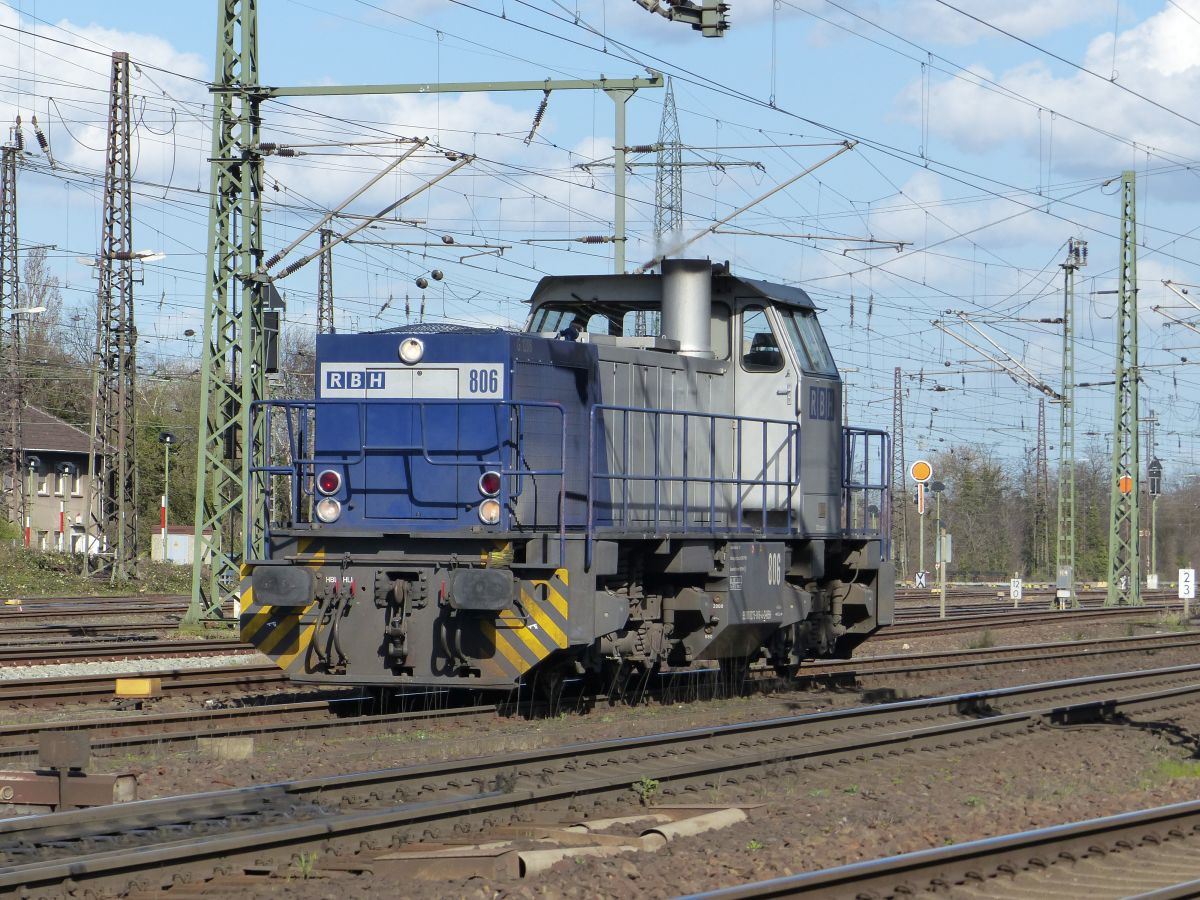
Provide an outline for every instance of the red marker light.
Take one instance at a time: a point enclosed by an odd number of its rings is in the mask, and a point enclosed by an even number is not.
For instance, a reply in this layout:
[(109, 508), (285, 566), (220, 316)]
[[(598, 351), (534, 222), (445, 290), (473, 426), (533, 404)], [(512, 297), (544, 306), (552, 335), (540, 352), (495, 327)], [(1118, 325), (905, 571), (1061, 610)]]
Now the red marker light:
[(499, 473), (490, 471), (484, 473), (479, 480), (479, 492), (485, 496), (494, 496), (499, 493), (501, 485), (501, 479)]
[(337, 492), (341, 486), (341, 477), (335, 470), (324, 470), (318, 476), (317, 481), (317, 485), (320, 492), (327, 495)]

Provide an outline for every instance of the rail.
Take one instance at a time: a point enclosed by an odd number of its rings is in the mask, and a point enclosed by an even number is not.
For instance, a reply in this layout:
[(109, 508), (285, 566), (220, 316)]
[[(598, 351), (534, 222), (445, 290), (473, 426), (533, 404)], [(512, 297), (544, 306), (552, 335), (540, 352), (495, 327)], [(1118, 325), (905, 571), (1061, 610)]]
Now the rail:
[[(313, 485), (318, 465), (329, 466), (331, 459), (316, 459), (316, 408), (353, 407), (358, 438), (356, 452), (340, 453), (339, 466), (359, 465), (373, 452), (417, 452), (428, 466), (456, 468), (479, 468), (498, 472), (502, 481), (499, 496), (519, 497), (524, 489), (524, 478), (553, 477), (558, 479), (558, 525), (560, 554), (565, 553), (566, 525), (566, 415), (560, 403), (538, 401), (452, 400), (283, 400), (259, 401), (252, 406), (252, 418), (261, 416), (264, 434), (273, 451), (278, 429), (285, 444), (285, 462), (251, 465), (251, 483), (257, 483), (255, 476), (264, 476), (261, 482), (267, 486), (260, 497), (253, 498), (253, 507), (263, 523), (268, 544), (275, 516), (274, 477), (288, 479), (288, 512), (294, 524), (312, 521), (305, 511), (315, 496)], [(432, 456), (429, 448), (427, 419), (428, 411), (433, 408), (492, 407), (498, 414), (507, 410), (507, 434), (497, 427), (497, 458), (493, 459)], [(534, 408), (558, 413), (560, 441), (557, 468), (533, 468), (519, 465), (524, 456), (520, 447), (526, 414)], [(417, 410), (419, 427), (417, 439), (407, 443), (372, 444), (367, 441), (367, 417), (364, 411), (368, 408), (392, 407)], [(510, 511), (502, 504), (501, 528), (509, 528)], [(267, 452), (268, 461), (276, 454)]]

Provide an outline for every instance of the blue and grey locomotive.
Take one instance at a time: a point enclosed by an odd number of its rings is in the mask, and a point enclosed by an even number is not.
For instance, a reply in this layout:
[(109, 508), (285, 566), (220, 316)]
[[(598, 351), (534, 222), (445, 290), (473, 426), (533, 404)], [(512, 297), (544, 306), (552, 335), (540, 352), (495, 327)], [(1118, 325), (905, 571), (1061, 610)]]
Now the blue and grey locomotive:
[(735, 672), (757, 658), (790, 672), (805, 658), (844, 655), (893, 615), (894, 570), (888, 552), (890, 450), (887, 433), (842, 425), (842, 383), (809, 297), (801, 289), (742, 278), (704, 260), (667, 260), (661, 274), (547, 277), (535, 288), (525, 331), (432, 325), (316, 338), (315, 400), (263, 402), (253, 412), (274, 444), (271, 461), (252, 471), (266, 557), (247, 563), (242, 591), (241, 634), (298, 680), (383, 685), (433, 685), (502, 688), (524, 680), (719, 663)]

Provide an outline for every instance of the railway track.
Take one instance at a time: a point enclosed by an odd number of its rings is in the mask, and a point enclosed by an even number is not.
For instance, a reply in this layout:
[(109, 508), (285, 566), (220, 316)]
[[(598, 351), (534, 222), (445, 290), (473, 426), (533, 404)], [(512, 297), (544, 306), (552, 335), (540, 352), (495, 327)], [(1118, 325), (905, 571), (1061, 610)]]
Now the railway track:
[[(497, 704), (463, 705), (463, 700), (442, 692), (396, 695), (388, 707), (409, 707), (382, 713), (374, 712), (374, 699), (342, 689), (347, 696), (302, 702), (266, 703), (227, 709), (140, 713), (117, 719), (110, 715), (35, 723), (0, 725), (0, 759), (35, 754), (40, 733), (87, 730), (94, 752), (187, 742), (200, 737), (219, 737), (248, 734), (267, 735), (310, 730), (339, 730), (364, 725), (417, 722), (452, 717), (474, 718), (501, 715), (534, 715), (541, 711), (526, 704), (515, 705), (507, 698)], [(1200, 646), (1200, 632), (1160, 636), (1018, 646), (983, 650), (948, 651), (912, 656), (893, 656), (815, 665), (806, 669), (796, 683), (796, 688), (861, 686), (862, 678), (930, 676), (965, 669), (1035, 664), (1041, 667), (1093, 659)], [(587, 709), (596, 698), (574, 697), (579, 706)], [(666, 696), (669, 688), (656, 692)]]
[(189, 657), (219, 654), (223, 655), (248, 654), (256, 652), (252, 646), (237, 641), (218, 639), (120, 642), (115, 641), (98, 643), (86, 640), (67, 643), (18, 645), (0, 648), (0, 666), (23, 666), (133, 659), (146, 659), (169, 657)]
[(957, 897), (1015, 898), (1046, 897), (1103, 900), (1132, 897), (1181, 898), (1200, 896), (1200, 800), (947, 846), (692, 895), (683, 900), (758, 900), (809, 895), (825, 897), (870, 898), (909, 897), (925, 893)]
[(299, 851), (321, 850), (314, 868), (387, 873), (390, 855), (382, 850), (453, 833), (459, 842), (466, 833), (553, 812), (579, 820), (601, 803), (632, 795), (629, 784), (634, 772), (658, 781), (664, 803), (681, 803), (719, 785), (821, 771), (864, 759), (903, 760), (918, 752), (940, 752), (990, 740), (1016, 740), (1034, 728), (1167, 710), (1200, 702), (1200, 665), (1052, 682), (953, 696), (536, 750), (177, 797), (0, 822), (0, 889), (112, 889), (153, 893), (179, 879), (210, 879), (218, 867), (223, 872), (207, 885), (183, 885), (184, 890), (220, 890), (224, 877), (232, 888), (250, 867), (259, 874), (285, 871), (287, 859)]
[(993, 613), (964, 612), (945, 618), (913, 618), (880, 628), (873, 634), (873, 638), (882, 640), (939, 633), (949, 633), (992, 628), (1005, 628), (1054, 624), (1070, 622), (1140, 619), (1164, 615), (1172, 611), (1172, 607), (1147, 605), (1139, 607), (1100, 607), (1071, 610), (1024, 609)]
[[(161, 678), (164, 695), (192, 695), (205, 696), (249, 693), (281, 688), (290, 684), (275, 664), (251, 663), (243, 666), (137, 672), (139, 677)], [(106, 701), (113, 699), (114, 683), (117, 673), (58, 677), (0, 680), (0, 704), (15, 708), (75, 705), (79, 703)]]

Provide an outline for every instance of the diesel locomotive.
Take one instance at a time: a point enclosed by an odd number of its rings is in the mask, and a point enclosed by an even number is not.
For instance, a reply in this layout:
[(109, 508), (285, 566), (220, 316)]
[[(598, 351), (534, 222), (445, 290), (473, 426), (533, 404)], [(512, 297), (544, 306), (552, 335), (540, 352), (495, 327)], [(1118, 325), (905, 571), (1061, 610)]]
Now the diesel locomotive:
[(507, 688), (522, 682), (716, 665), (733, 674), (758, 659), (788, 673), (809, 657), (843, 656), (893, 616), (894, 572), (888, 548), (890, 445), (886, 432), (842, 424), (842, 382), (809, 297), (802, 289), (740, 277), (706, 260), (665, 260), (661, 274), (547, 277), (535, 289), (525, 330), (435, 325), (316, 337), (314, 398), (258, 403), (252, 412), (271, 449), (268, 459), (252, 468), (254, 510), (266, 550), (243, 567), (241, 634), (296, 680), (371, 685)]

